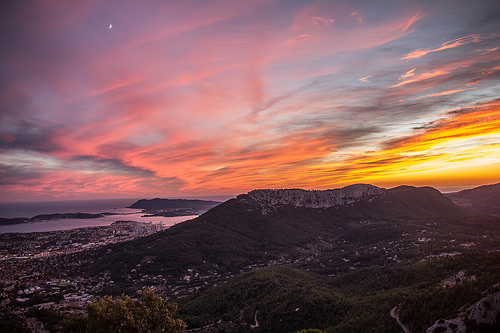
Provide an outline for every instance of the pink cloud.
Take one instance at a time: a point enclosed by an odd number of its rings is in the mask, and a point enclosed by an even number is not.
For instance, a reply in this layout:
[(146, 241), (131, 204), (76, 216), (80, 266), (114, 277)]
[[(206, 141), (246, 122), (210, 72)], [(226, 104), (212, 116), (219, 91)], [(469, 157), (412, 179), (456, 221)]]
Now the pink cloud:
[(455, 89), (443, 91), (436, 93), (429, 94), (422, 96), (420, 96), (415, 98), (416, 100), (424, 98), (438, 97), (443, 96), (449, 95), (465, 91), (471, 90), (475, 89), (474, 88), (472, 89)]
[(317, 16), (312, 16), (311, 19), (312, 24), (318, 26), (327, 26), (333, 24), (335, 20), (332, 18), (325, 18)]
[(441, 66), (441, 67), (431, 69), (425, 72), (418, 74), (414, 74), (414, 68), (400, 77), (401, 82), (400, 82), (389, 87), (394, 88), (413, 83), (419, 82), (446, 75), (458, 69), (462, 69), (470, 66), (473, 60), (470, 59), (457, 62)]
[(407, 79), (415, 75), (414, 73), (416, 68), (414, 68), (410, 70), (404, 74), (398, 79), (402, 80)]
[(436, 52), (457, 47), (471, 43), (476, 43), (480, 42), (482, 38), (476, 34), (466, 36), (462, 37), (449, 41), (442, 43), (440, 47), (432, 49), (418, 49), (411, 52), (400, 59), (404, 60), (413, 59), (417, 59), (422, 57), (430, 53)]
[[(8, 185), (19, 193), (32, 189), (41, 196), (53, 193), (68, 195), (73, 187), (77, 195), (105, 194), (110, 191), (124, 195), (139, 193), (238, 192), (258, 187), (327, 186), (368, 174), (373, 170), (348, 166), (344, 161), (371, 162), (362, 158), (364, 149), (374, 151), (382, 136), (399, 135), (392, 132), (382, 133), (385, 127), (396, 128), (401, 118), (406, 120), (417, 95), (423, 108), (414, 111), (416, 121), (433, 112), (424, 98), (444, 96), (450, 99), (462, 92), (460, 83), (495, 78), (498, 65), (498, 50), (487, 46), (488, 52), (453, 60), (442, 59), (410, 69), (396, 63), (401, 54), (396, 47), (418, 32), (416, 23), (424, 16), (412, 8), (376, 20), (362, 7), (363, 18), (351, 8), (328, 4), (283, 6), (279, 16), (265, 15), (275, 3), (230, 2), (227, 8), (205, 4), (191, 8), (194, 3), (184, 2), (176, 7), (170, 4), (139, 13), (144, 23), (126, 25), (127, 11), (97, 11), (98, 4), (70, 20), (64, 33), (51, 28), (46, 39), (55, 41), (48, 49), (59, 55), (56, 60), (49, 53), (37, 61), (22, 58), (14, 68), (31, 73), (28, 80), (18, 74), (1, 94), (2, 105), (13, 105), (12, 114), (21, 109), (22, 117), (0, 114), (0, 157), (5, 157), (5, 150), (22, 151), (31, 157), (0, 170), (12, 180), (25, 173), (39, 180)], [(438, 49), (455, 48), (462, 43), (472, 43), (472, 38), (444, 43)], [(93, 30), (112, 15), (114, 29)], [(38, 175), (34, 170), (41, 165), (45, 167)], [(377, 46), (402, 39), (386, 47)], [(352, 124), (367, 124), (363, 129)], [(22, 93), (13, 94), (17, 87)]]
[(350, 15), (350, 16), (355, 18), (361, 26), (363, 24), (363, 20), (358, 12), (352, 12)]

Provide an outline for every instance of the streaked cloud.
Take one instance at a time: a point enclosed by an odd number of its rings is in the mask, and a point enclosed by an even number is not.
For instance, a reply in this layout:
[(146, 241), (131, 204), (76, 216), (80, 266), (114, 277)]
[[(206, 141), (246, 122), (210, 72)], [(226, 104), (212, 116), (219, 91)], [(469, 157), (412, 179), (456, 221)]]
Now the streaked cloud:
[(437, 97), (444, 96), (458, 93), (462, 92), (466, 90), (473, 90), (471, 89), (456, 89), (452, 90), (448, 90), (430, 94), (425, 95), (414, 98), (417, 99)]
[(358, 22), (358, 23), (362, 25), (363, 23), (363, 21), (359, 13), (357, 12), (352, 12), (351, 11), (350, 16), (355, 18)]
[(436, 52), (449, 49), (454, 48), (470, 43), (477, 43), (481, 41), (481, 37), (477, 34), (473, 34), (467, 36), (461, 37), (441, 44), (439, 47), (431, 49), (418, 49), (411, 52), (402, 58), (404, 60), (413, 59), (417, 59), (422, 57), (430, 53)]
[(404, 74), (398, 79), (403, 80), (404, 80), (409, 78), (415, 75), (415, 69), (417, 68), (414, 68), (410, 70)]
[[(439, 185), (448, 186), (485, 182), (494, 178), (492, 171), (499, 159), (497, 87), (500, 81), (500, 39), (496, 16), (500, 10), (489, 2), (473, 3), (462, 0), (453, 13), (425, 2), (401, 3), (372, 3), (259, 1), (214, 3), (153, 1), (147, 3), (89, 2), (70, 5), (57, 1), (33, 3), (31, 7), (13, 4), (3, 12), (1, 43), (10, 47), (0, 53), (0, 200), (23, 200), (125, 196), (144, 197), (236, 194), (256, 188), (277, 187), (332, 188), (362, 181), (382, 185), (401, 183), (434, 185), (439, 169), (452, 170)], [(478, 175), (466, 180), (479, 167), (483, 179)]]

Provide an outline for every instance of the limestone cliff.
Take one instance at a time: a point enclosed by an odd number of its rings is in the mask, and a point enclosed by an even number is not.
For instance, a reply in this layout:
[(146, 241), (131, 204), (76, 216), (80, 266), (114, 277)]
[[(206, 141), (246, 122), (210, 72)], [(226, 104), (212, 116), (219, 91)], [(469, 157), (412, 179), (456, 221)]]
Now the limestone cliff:
[(325, 208), (350, 205), (356, 202), (364, 200), (368, 201), (376, 197), (383, 196), (387, 190), (371, 185), (363, 184), (355, 184), (340, 189), (326, 190), (315, 190), (289, 189), (268, 189), (254, 190), (245, 195), (239, 196), (238, 199), (243, 200), (253, 200), (261, 207), (264, 214), (268, 212), (273, 211), (278, 207), (284, 205), (291, 205), (296, 207), (317, 208)]
[(440, 332), (451, 332), (462, 333), (476, 331), (485, 331), (492, 332), (500, 326), (500, 292), (491, 294), (470, 306), (466, 311), (455, 318), (446, 320), (441, 319), (432, 326), (427, 329), (427, 333)]

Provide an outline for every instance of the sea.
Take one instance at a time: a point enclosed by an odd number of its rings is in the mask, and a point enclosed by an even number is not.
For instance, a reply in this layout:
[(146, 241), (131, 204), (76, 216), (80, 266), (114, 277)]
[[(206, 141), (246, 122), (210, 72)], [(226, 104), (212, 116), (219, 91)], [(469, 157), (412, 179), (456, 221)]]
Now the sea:
[(138, 199), (104, 199), (100, 200), (79, 200), (57, 201), (19, 202), (0, 203), (0, 217), (7, 218), (23, 217), (28, 218), (43, 214), (68, 213), (112, 213), (118, 215), (112, 215), (91, 219), (62, 219), (40, 222), (26, 223), (7, 225), (0, 225), (0, 233), (20, 233), (43, 232), (74, 229), (88, 227), (103, 226), (107, 226), (117, 221), (132, 221), (156, 224), (161, 224), (166, 227), (195, 218), (198, 215), (167, 217), (144, 217), (142, 210), (126, 208), (134, 203)]

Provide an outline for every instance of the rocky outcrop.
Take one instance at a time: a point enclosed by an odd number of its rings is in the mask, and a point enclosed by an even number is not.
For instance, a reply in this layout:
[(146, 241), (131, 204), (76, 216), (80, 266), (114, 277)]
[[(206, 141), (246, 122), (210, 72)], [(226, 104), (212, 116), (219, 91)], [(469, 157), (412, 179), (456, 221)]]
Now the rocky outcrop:
[(284, 205), (291, 205), (296, 207), (317, 208), (325, 208), (350, 205), (356, 202), (364, 200), (368, 201), (376, 197), (383, 196), (387, 190), (371, 185), (363, 184), (355, 184), (340, 189), (326, 190), (315, 190), (289, 189), (268, 189), (254, 190), (243, 196), (237, 198), (243, 200), (250, 198), (261, 206), (264, 214), (268, 212), (276, 210), (277, 207)]
[[(491, 294), (470, 306), (464, 313), (455, 318), (446, 320), (442, 319), (438, 320), (435, 324), (427, 329), (426, 333), (443, 332), (450, 332), (463, 333), (473, 331), (477, 331), (476, 328), (492, 329), (500, 327), (500, 292)], [(494, 330), (487, 330), (492, 332)]]

